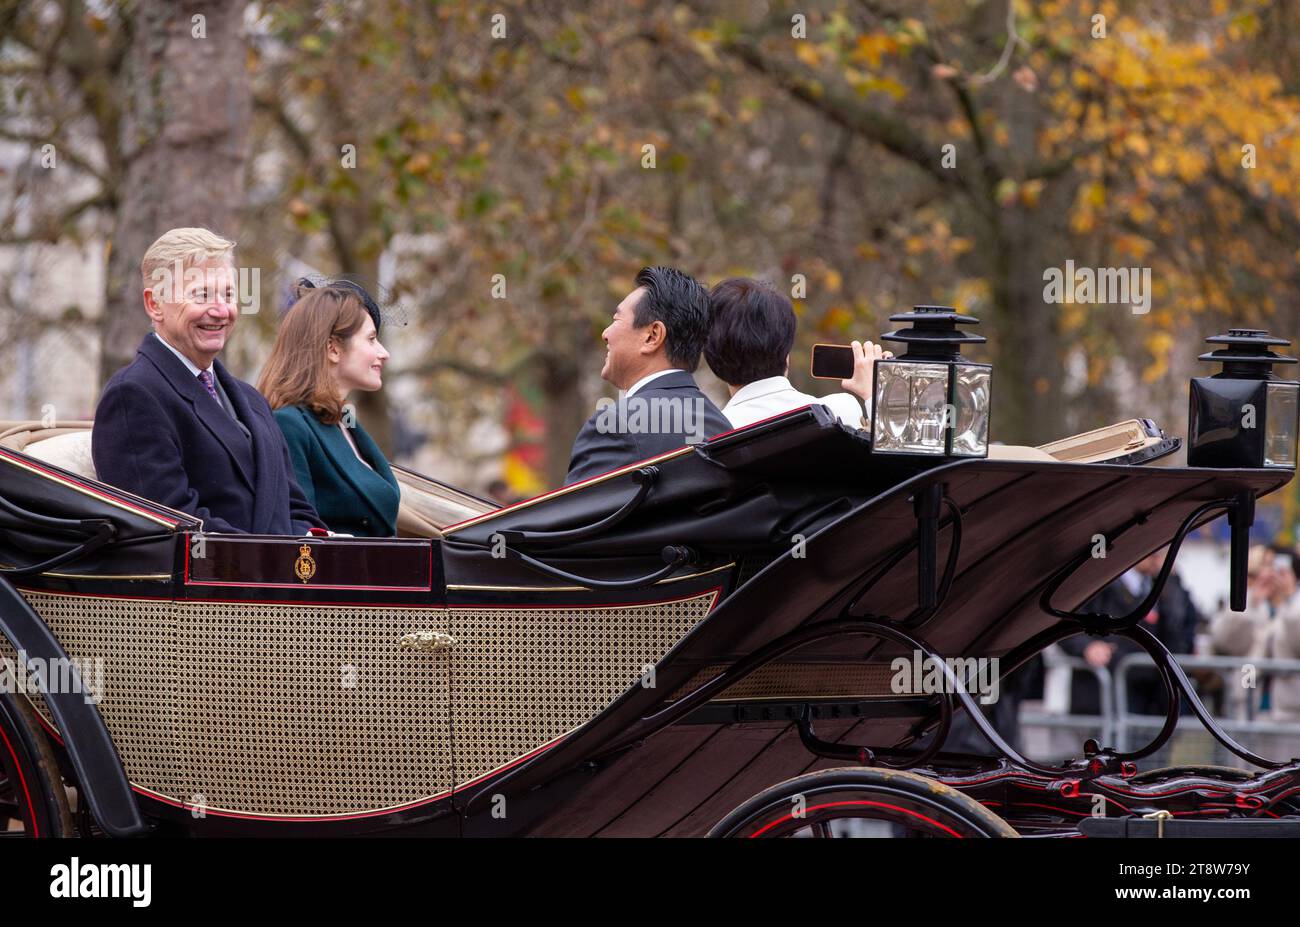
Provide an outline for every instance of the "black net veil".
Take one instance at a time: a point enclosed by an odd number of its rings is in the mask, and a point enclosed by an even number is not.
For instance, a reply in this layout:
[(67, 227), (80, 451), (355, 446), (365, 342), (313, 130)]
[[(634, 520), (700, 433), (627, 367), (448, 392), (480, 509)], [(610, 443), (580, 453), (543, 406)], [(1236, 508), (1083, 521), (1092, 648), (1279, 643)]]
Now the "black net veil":
[(366, 284), (354, 275), (343, 275), (332, 278), (322, 274), (311, 274), (297, 278), (291, 286), (281, 314), (288, 311), (301, 297), (313, 289), (330, 288), (346, 290), (355, 293), (361, 300), (372, 320), (378, 333), (386, 326), (405, 327), (409, 321), (407, 310), (387, 289), (377, 284)]

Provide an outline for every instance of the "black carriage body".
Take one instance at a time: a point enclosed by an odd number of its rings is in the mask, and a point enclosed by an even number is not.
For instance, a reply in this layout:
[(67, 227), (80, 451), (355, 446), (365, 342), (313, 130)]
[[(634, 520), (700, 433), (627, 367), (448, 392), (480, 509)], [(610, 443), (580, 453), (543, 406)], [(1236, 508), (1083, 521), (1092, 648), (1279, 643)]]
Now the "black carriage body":
[[(869, 442), (814, 406), (443, 529), (443, 537), (377, 540), (202, 535), (195, 520), (0, 449), (4, 498), (29, 512), (112, 521), (114, 542), (70, 563), (10, 581), (73, 658), (104, 658), (108, 683), (98, 706), (76, 708), (73, 695), (32, 699), (89, 792), (119, 804), (103, 745), (62, 736), (59, 717), (103, 716), (143, 817), (165, 829), (197, 833), (410, 833), (486, 835), (702, 834), (746, 798), (792, 776), (845, 762), (809, 753), (811, 719), (819, 742), (905, 749), (938, 720), (937, 698), (893, 691), (890, 666), (918, 638), (938, 653), (1017, 660), (1055, 622), (1038, 601), (1051, 583), (1057, 608), (1075, 608), (1138, 560), (1164, 545), (1208, 502), (1263, 495), (1287, 482), (1291, 471), (1193, 469), (981, 459), (952, 462), (872, 457)], [(66, 535), (9, 518), (0, 529), (0, 562), (22, 565), (67, 547)], [(896, 640), (833, 631), (847, 621), (896, 627)], [(744, 677), (724, 689), (710, 681), (749, 661)], [(1101, 535), (1107, 556), (1085, 557)], [(929, 584), (936, 607), (921, 610)], [(130, 823), (129, 811), (105, 819)]]

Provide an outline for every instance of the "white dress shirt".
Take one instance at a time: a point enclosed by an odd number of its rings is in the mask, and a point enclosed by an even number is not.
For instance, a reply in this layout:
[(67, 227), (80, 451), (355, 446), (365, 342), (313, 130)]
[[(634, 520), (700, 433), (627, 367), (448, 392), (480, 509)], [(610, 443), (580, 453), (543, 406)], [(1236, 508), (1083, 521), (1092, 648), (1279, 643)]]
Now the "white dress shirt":
[[(178, 357), (194, 377), (198, 377), (201, 371), (193, 362), (168, 342), (154, 330), (153, 335), (177, 357)], [(215, 373), (211, 362), (205, 370), (213, 375), (215, 382)]]
[(654, 380), (670, 373), (678, 372), (678, 368), (668, 368), (663, 370), (652, 373), (638, 380), (626, 393), (626, 398), (630, 398), (638, 391)]
[(1133, 567), (1119, 577), (1131, 596), (1139, 599), (1145, 596), (1150, 588), (1150, 583), (1145, 575)]
[[(214, 388), (217, 394), (216, 400), (221, 408), (229, 414), (244, 435), (251, 440), (251, 433), (248, 428), (239, 418), (224, 387), (215, 375), (214, 364), (210, 363), (206, 370), (212, 377)], [(193, 376), (197, 379), (201, 371), (194, 363), (163, 338), (155, 330), (152, 334), (183, 363)]]
[(837, 393), (821, 398), (796, 391), (786, 376), (777, 376), (755, 381), (740, 388), (721, 411), (736, 429), (779, 414), (812, 404), (821, 404), (829, 408), (839, 421), (853, 428), (863, 428), (863, 409), (857, 397), (845, 392)]

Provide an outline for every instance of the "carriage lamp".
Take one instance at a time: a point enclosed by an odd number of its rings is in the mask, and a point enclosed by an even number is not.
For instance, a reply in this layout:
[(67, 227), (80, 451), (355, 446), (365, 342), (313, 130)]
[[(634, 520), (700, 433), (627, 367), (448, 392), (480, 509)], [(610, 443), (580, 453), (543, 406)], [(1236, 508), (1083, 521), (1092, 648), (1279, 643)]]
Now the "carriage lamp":
[(875, 361), (873, 389), (873, 453), (968, 457), (986, 457), (988, 452), (991, 375), (991, 365), (968, 361), (960, 355), (961, 345), (985, 343), (986, 338), (958, 330), (957, 325), (979, 324), (977, 319), (943, 306), (915, 306), (911, 312), (891, 316), (889, 321), (910, 323), (910, 327), (883, 335), (881, 340), (904, 343), (907, 351), (897, 358)]
[(1208, 343), (1225, 346), (1200, 356), (1198, 360), (1222, 363), (1221, 371), (1211, 376), (1191, 379), (1188, 436), (1188, 466), (1206, 467), (1295, 468), (1297, 461), (1297, 429), (1300, 410), (1300, 382), (1280, 378), (1271, 371), (1274, 364), (1295, 364), (1297, 359), (1272, 352), (1272, 346), (1289, 346), (1289, 340), (1269, 336), (1266, 330), (1232, 329), (1226, 334), (1206, 339)]

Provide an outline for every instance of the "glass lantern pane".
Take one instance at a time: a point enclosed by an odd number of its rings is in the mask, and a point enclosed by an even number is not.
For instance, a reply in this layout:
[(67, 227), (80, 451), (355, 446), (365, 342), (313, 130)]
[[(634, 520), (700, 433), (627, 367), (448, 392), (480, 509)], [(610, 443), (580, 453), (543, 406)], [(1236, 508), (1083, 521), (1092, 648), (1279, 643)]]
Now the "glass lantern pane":
[(913, 378), (914, 396), (913, 416), (917, 427), (910, 447), (932, 453), (943, 453), (945, 449), (945, 434), (948, 372), (946, 367), (941, 367), (938, 374), (929, 373)]
[(991, 382), (991, 369), (985, 365), (957, 366), (954, 402), (956, 409), (956, 425), (953, 439), (952, 454), (962, 456), (987, 456), (988, 449)]
[(907, 439), (911, 425), (911, 415), (912, 395), (910, 381), (905, 372), (897, 370), (903, 365), (891, 365), (891, 369), (882, 373), (882, 399), (875, 407), (883, 410), (883, 414), (877, 418), (883, 425), (887, 440), (894, 447)]
[(877, 452), (944, 454), (944, 405), (946, 401), (948, 365), (879, 360), (876, 365), (876, 394), (873, 406), (873, 447)]
[(1295, 467), (1297, 460), (1297, 425), (1300, 412), (1300, 382), (1268, 382), (1266, 397), (1266, 425), (1264, 467)]

